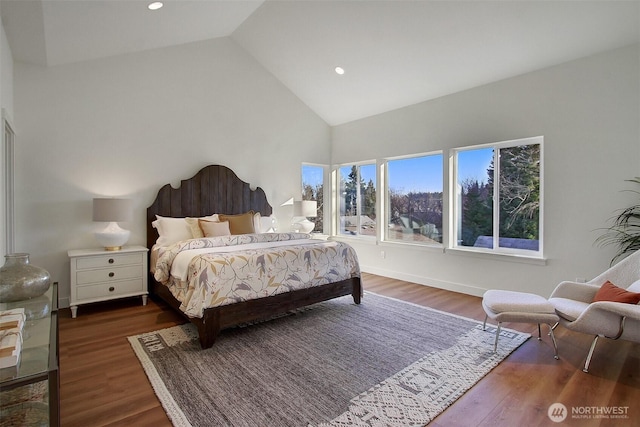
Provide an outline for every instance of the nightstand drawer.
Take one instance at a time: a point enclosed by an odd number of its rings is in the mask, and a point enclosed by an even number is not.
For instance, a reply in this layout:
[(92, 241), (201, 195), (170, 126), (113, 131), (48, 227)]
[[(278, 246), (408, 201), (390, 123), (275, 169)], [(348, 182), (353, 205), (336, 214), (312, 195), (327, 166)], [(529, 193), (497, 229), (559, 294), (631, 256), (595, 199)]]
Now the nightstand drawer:
[(119, 251), (108, 252), (101, 248), (69, 250), (68, 255), (70, 259), (70, 307), (73, 319), (77, 316), (78, 305), (134, 296), (141, 296), (143, 305), (147, 304), (148, 286), (148, 249), (141, 246), (125, 246)]
[(140, 253), (134, 253), (130, 254), (109, 254), (102, 256), (85, 257), (76, 259), (76, 269), (80, 270), (82, 269), (101, 268), (113, 266), (134, 265), (142, 264), (144, 255)]
[(81, 271), (76, 272), (76, 285), (82, 285), (94, 283), (116, 281), (126, 279), (141, 278), (142, 274), (142, 268), (138, 265), (131, 266), (127, 266), (109, 269), (104, 269)]
[(78, 286), (76, 289), (76, 296), (77, 300), (88, 300), (114, 297), (118, 295), (122, 295), (136, 292), (139, 293), (142, 286), (143, 278), (138, 278), (138, 279), (107, 283), (85, 286)]

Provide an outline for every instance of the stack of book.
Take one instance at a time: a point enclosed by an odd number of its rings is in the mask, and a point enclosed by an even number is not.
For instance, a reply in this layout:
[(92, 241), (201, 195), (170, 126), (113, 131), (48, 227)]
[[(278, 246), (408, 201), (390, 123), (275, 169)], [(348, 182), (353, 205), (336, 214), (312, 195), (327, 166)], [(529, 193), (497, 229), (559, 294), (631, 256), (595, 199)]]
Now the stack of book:
[(22, 348), (22, 332), (26, 318), (24, 308), (15, 308), (15, 309), (0, 311), (0, 368), (16, 366), (19, 362)]

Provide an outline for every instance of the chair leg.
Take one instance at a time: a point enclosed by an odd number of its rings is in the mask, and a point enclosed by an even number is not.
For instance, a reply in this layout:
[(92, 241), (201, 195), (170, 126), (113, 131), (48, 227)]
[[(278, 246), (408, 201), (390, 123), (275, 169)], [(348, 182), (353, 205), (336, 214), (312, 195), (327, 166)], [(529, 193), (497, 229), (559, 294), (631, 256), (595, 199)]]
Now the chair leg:
[(588, 373), (589, 366), (596, 346), (599, 337), (600, 336), (596, 335), (592, 343), (584, 365), (583, 372)]
[(483, 331), (486, 330), (486, 324), (488, 317), (488, 315), (485, 315), (484, 321), (483, 324)]
[(494, 346), (494, 353), (497, 352), (498, 339), (499, 339), (501, 328), (501, 322), (498, 322), (496, 333), (495, 341)]

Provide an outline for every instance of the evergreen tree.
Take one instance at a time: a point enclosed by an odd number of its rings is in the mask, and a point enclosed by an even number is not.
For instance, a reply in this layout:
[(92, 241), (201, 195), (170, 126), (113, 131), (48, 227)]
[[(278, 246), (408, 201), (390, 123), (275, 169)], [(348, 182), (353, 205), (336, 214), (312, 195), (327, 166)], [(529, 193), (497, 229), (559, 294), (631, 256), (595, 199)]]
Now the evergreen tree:
[(376, 189), (374, 184), (372, 180), (369, 180), (368, 184), (364, 187), (364, 182), (361, 182), (362, 211), (362, 215), (365, 215), (374, 220), (376, 219)]
[(461, 183), (462, 213), (462, 228), (460, 238), (463, 246), (473, 246), (479, 236), (492, 236), (493, 234), (491, 193), (489, 184), (480, 183), (476, 180), (470, 180)]
[(302, 200), (315, 200), (317, 203), (317, 217), (309, 220), (315, 223), (314, 231), (319, 232), (323, 231), (323, 195), (324, 193), (322, 184), (318, 184), (314, 187), (309, 184), (304, 184), (302, 194)]
[(539, 229), (538, 231), (540, 200), (540, 148), (537, 144), (512, 147), (500, 150), (500, 236), (535, 240), (539, 239)]
[(344, 183), (344, 191), (345, 215), (349, 216), (353, 216), (357, 214), (357, 199), (358, 177), (357, 169), (355, 165), (353, 165), (347, 179)]

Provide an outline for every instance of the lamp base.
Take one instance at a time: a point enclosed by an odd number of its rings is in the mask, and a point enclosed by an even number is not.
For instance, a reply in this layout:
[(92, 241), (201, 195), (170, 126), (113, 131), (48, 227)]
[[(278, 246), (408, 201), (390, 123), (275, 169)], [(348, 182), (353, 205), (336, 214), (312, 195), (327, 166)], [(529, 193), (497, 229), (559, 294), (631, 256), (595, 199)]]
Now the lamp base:
[(104, 230), (95, 233), (95, 237), (98, 242), (102, 246), (108, 251), (116, 251), (121, 250), (123, 245), (127, 242), (130, 236), (130, 231), (122, 229), (117, 223), (111, 222)]
[(307, 233), (311, 233), (315, 227), (315, 223), (314, 223), (310, 221), (306, 218), (301, 218), (303, 219), (295, 220), (292, 224), (292, 229), (294, 232)]

